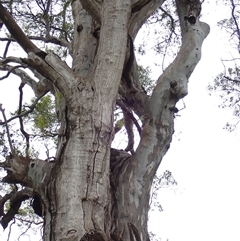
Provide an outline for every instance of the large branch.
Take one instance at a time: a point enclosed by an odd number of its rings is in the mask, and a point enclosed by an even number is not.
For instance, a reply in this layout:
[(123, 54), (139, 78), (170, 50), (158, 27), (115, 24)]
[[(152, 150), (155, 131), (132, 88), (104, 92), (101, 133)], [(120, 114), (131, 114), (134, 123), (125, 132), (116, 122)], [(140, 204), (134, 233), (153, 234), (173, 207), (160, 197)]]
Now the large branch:
[[(117, 95), (122, 74), (122, 70), (124, 65), (125, 56), (128, 38), (126, 27), (128, 23), (130, 15), (130, 5), (125, 4), (124, 1), (118, 0), (114, 1), (103, 1), (102, 22), (99, 43), (97, 54), (96, 64), (94, 76), (95, 84), (99, 100), (103, 101), (111, 108), (112, 108), (116, 100)], [(109, 113), (100, 113), (103, 115), (109, 116)], [(116, 12), (116, 15), (111, 13)], [(104, 109), (104, 111), (108, 109)]]
[(78, 86), (77, 86), (79, 79), (77, 76), (75, 76), (71, 68), (63, 61), (56, 55), (51, 53), (47, 54), (44, 59), (43, 59), (36, 54), (32, 52), (30, 52), (27, 59), (22, 59), (23, 62), (36, 69), (41, 75), (45, 77), (53, 83), (65, 97), (69, 100), (72, 96), (70, 92), (72, 87), (73, 87), (77, 90)]
[[(187, 88), (188, 80), (194, 69), (198, 63), (201, 57), (201, 50), (202, 44), (209, 32), (209, 27), (208, 25), (197, 20), (195, 25), (191, 25), (189, 22), (184, 20), (188, 8), (187, 4), (180, 0), (176, 0), (179, 18), (181, 22), (182, 32), (182, 45), (174, 61), (173, 61), (159, 78), (156, 87), (155, 87), (150, 101), (151, 121), (146, 124), (142, 132), (142, 138), (136, 153), (135, 157), (138, 162), (137, 167), (137, 171), (139, 175), (144, 175), (151, 180), (153, 177), (163, 157), (170, 145), (172, 136), (174, 129), (174, 115), (177, 110), (175, 106), (177, 102), (187, 94)], [(142, 170), (143, 165), (146, 169)]]
[(70, 90), (70, 88), (77, 82), (73, 75), (72, 71), (67, 64), (60, 59), (57, 55), (52, 54), (48, 54), (42, 51), (34, 45), (24, 33), (14, 20), (9, 12), (3, 7), (0, 2), (0, 17), (8, 29), (10, 33), (16, 40), (24, 50), (24, 51), (28, 53), (28, 59), (21, 59), (24, 63), (36, 69), (41, 75), (45, 77), (56, 85), (62, 93), (65, 97)]
[(12, 16), (11, 15), (3, 6), (0, 1), (0, 18), (7, 28), (13, 37), (16, 40), (26, 53), (32, 52), (37, 53), (42, 51), (37, 47), (37, 46), (33, 44), (16, 23)]

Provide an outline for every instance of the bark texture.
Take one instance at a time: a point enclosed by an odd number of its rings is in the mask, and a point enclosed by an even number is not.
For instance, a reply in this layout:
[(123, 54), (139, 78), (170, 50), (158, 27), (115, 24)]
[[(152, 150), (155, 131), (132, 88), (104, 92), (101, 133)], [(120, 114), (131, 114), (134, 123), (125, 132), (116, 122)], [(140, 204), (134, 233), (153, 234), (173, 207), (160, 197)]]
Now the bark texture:
[[(69, 48), (73, 60), (71, 68), (54, 53), (46, 53), (36, 47), (18, 26), (12, 17), (0, 3), (0, 17), (10, 33), (26, 52), (28, 57), (17, 60), (37, 72), (41, 79), (36, 83), (28, 78), (26, 82), (39, 94), (50, 89), (55, 96), (60, 92), (61, 98), (58, 107), (58, 113), (61, 123), (57, 153), (54, 163), (20, 157), (15, 154), (7, 157), (5, 162), (0, 164), (8, 173), (2, 182), (15, 183), (20, 183), (39, 196), (43, 205), (44, 227), (44, 241), (85, 241), (89, 240), (100, 241), (142, 241), (149, 240), (147, 225), (149, 205), (149, 194), (153, 178), (165, 154), (170, 146), (174, 129), (174, 115), (177, 111), (175, 104), (187, 94), (188, 79), (199, 61), (201, 56), (201, 46), (209, 31), (208, 25), (198, 21), (199, 14), (193, 9), (199, 9), (199, 1), (190, 1), (176, 0), (176, 6), (181, 26), (182, 40), (182, 45), (175, 59), (159, 78), (153, 92), (150, 97), (144, 92), (138, 79), (137, 66), (132, 46), (132, 42), (144, 22), (164, 2), (160, 0), (149, 1), (143, 0), (107, 0), (103, 1), (89, 0), (74, 1), (71, 6), (74, 23), (74, 36)], [(125, 123), (129, 139), (127, 150), (132, 154), (122, 150), (110, 149), (114, 133), (113, 116), (116, 103), (123, 110)], [(136, 121), (133, 113), (142, 120), (141, 126), (137, 121), (137, 126), (140, 137), (140, 143), (134, 153), (132, 126)], [(187, 21), (185, 17), (194, 15), (195, 21)]]

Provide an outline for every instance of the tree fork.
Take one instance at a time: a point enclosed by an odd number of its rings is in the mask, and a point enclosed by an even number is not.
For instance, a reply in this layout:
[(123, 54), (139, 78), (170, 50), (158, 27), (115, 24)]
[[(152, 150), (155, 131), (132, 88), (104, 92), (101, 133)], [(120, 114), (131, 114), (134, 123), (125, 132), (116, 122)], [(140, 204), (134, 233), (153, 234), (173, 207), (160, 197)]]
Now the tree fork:
[[(209, 32), (208, 26), (196, 20), (196, 24), (191, 24), (184, 20), (189, 8), (188, 4), (182, 0), (176, 0), (177, 9), (182, 31), (182, 46), (174, 61), (159, 78), (150, 98), (143, 92), (137, 78), (133, 78), (134, 87), (140, 91), (132, 92), (125, 89), (121, 81), (128, 52), (127, 48), (128, 34), (134, 39), (138, 31), (147, 17), (153, 13), (164, 2), (160, 0), (149, 1), (145, 0), (125, 0), (83, 1), (72, 1), (72, 8), (74, 23), (74, 36), (71, 54), (73, 59), (73, 67), (71, 68), (55, 54), (39, 54), (38, 49), (31, 41), (23, 42), (15, 32), (17, 23), (13, 21), (7, 22), (6, 15), (0, 15), (10, 32), (28, 54), (28, 58), (22, 60), (48, 79), (61, 94), (63, 98), (60, 108), (61, 133), (55, 163), (48, 163), (38, 160), (29, 160), (25, 163), (23, 158), (17, 157), (13, 158), (7, 157), (6, 163), (1, 163), (0, 166), (8, 170), (8, 174), (4, 181), (19, 183), (29, 186), (39, 194), (45, 205), (45, 218), (44, 241), (51, 241), (59, 240), (66, 241), (92, 240), (97, 241), (142, 241), (149, 240), (147, 225), (149, 202), (149, 194), (153, 178), (162, 159), (170, 145), (174, 128), (173, 111), (177, 102), (187, 94), (187, 87), (188, 79), (200, 59), (202, 42)], [(124, 104), (138, 116), (143, 123), (139, 145), (133, 155), (119, 150), (111, 149), (113, 129), (113, 116), (116, 99), (120, 96)], [(95, 21), (100, 25), (99, 36), (94, 36), (96, 26)], [(23, 32), (19, 32), (22, 39), (26, 38)], [(6, 14), (1, 7), (0, 12)]]

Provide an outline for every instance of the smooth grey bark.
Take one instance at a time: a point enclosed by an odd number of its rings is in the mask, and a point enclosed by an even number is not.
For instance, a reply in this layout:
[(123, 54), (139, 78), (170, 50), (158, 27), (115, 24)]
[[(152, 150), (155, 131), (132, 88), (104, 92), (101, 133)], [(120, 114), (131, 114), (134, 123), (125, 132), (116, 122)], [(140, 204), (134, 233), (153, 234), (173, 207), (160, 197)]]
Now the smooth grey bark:
[[(147, 229), (149, 202), (149, 194), (153, 178), (162, 159), (170, 145), (174, 128), (174, 114), (176, 110), (175, 104), (187, 94), (187, 87), (188, 79), (200, 59), (201, 53), (201, 46), (209, 31), (208, 25), (197, 20), (193, 26), (183, 19), (189, 12), (189, 1), (175, 0), (181, 25), (182, 39), (182, 46), (175, 59), (160, 77), (150, 98), (143, 92), (136, 73), (136, 61), (132, 67), (133, 77), (130, 88), (125, 82), (122, 77), (125, 70), (127, 59), (130, 55), (129, 40), (129, 35), (134, 39), (143, 23), (164, 1), (135, 1), (126, 0), (84, 1), (72, 1), (72, 8), (74, 23), (74, 37), (72, 45), (71, 54), (73, 61), (71, 68), (55, 54), (39, 54), (37, 47), (31, 45), (26, 47), (22, 44), (23, 49), (28, 53), (28, 58), (20, 60), (25, 64), (33, 68), (41, 75), (43, 79), (47, 79), (54, 93), (61, 92), (59, 115), (61, 123), (61, 129), (55, 163), (48, 163), (23, 159), (15, 157), (8, 157), (7, 161), (0, 166), (11, 172), (5, 181), (19, 183), (31, 188), (40, 195), (44, 204), (44, 215), (45, 221), (44, 240), (81, 241), (88, 240), (113, 241), (141, 241), (149, 240)], [(113, 135), (113, 113), (118, 96), (121, 96), (122, 102), (138, 115), (143, 122), (140, 143), (135, 152), (131, 155), (121, 150), (110, 149)], [(17, 165), (22, 166), (21, 160), (25, 167), (19, 175)], [(28, 78), (29, 85), (39, 87)], [(14, 28), (9, 28), (10, 34), (17, 25), (13, 22)], [(13, 174), (17, 175), (17, 179), (11, 179)], [(17, 42), (22, 41), (16, 37)], [(8, 20), (2, 18), (3, 22)]]

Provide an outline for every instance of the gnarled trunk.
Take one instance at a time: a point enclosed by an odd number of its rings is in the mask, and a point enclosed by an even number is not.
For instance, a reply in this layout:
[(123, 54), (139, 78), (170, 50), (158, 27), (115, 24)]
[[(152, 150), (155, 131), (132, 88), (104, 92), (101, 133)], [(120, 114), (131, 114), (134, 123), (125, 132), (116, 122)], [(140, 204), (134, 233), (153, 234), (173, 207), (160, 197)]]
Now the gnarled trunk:
[[(6, 178), (7, 182), (21, 183), (33, 189), (41, 198), (44, 205), (44, 241), (82, 241), (86, 240), (103, 241), (142, 241), (149, 240), (147, 229), (147, 224), (149, 204), (149, 194), (153, 178), (162, 159), (170, 145), (174, 128), (174, 115), (177, 110), (175, 106), (177, 102), (187, 94), (187, 83), (189, 77), (200, 59), (202, 42), (209, 32), (209, 27), (205, 24), (198, 21), (200, 1), (196, 0), (189, 1), (175, 0), (180, 21), (182, 34), (182, 46), (176, 58), (160, 77), (151, 97), (144, 92), (138, 78), (132, 43), (143, 22), (164, 2), (160, 0), (150, 1), (111, 0), (99, 1), (72, 1), (72, 6), (74, 22), (74, 39), (70, 50), (73, 60), (71, 68), (55, 54), (45, 53), (34, 46), (25, 47), (26, 43), (21, 43), (22, 39), (17, 35), (13, 35), (28, 54), (28, 58), (21, 60), (26, 64), (37, 70), (41, 75), (48, 79), (59, 99), (58, 113), (61, 123), (56, 159), (55, 163), (48, 163), (36, 161), (30, 161), (25, 164), (24, 172), (16, 179)], [(122, 111), (134, 120), (133, 113), (137, 115), (141, 121), (142, 126), (138, 128), (140, 136), (140, 142), (135, 152), (130, 154), (122, 150), (111, 149), (114, 129), (113, 124), (113, 117), (116, 100)], [(12, 164), (21, 162), (15, 157), (0, 165), (9, 171)], [(9, 16), (1, 19), (10, 25), (15, 23), (8, 23)], [(16, 173), (18, 168), (12, 168), (9, 174)], [(13, 28), (9, 27), (11, 33)]]

